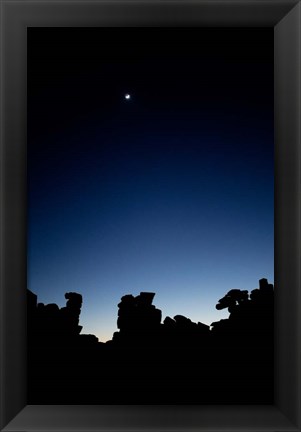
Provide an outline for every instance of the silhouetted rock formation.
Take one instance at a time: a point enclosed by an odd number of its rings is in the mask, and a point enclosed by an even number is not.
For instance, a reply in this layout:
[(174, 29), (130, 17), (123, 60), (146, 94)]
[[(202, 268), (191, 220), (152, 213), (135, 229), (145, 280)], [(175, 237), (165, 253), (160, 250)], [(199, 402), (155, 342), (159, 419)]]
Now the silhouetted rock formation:
[(73, 292), (65, 293), (65, 297), (67, 300), (66, 307), (61, 308), (60, 312), (61, 328), (65, 335), (74, 336), (79, 334), (82, 330), (82, 326), (79, 326), (79, 318), (81, 310), (82, 302), (82, 296), (79, 294)]
[(232, 348), (240, 349), (246, 346), (251, 346), (259, 347), (272, 353), (273, 345), (274, 317), (274, 290), (273, 285), (268, 283), (267, 279), (260, 279), (259, 284), (259, 288), (252, 290), (249, 297), (248, 291), (235, 290), (231, 290), (220, 300), (216, 306), (217, 310), (227, 308), (230, 313), (229, 318), (212, 323), (212, 334), (216, 342)]
[(176, 315), (173, 319), (169, 317), (165, 318), (161, 329), (163, 337), (163, 346), (174, 347), (184, 346), (187, 347), (193, 347), (201, 345), (203, 346), (208, 343), (208, 339), (210, 334), (210, 328), (209, 326), (199, 322), (197, 323), (193, 322), (188, 318), (182, 315)]
[[(82, 328), (79, 324), (79, 319), (82, 303), (82, 297), (79, 293), (70, 292), (65, 294), (65, 298), (67, 299), (66, 306), (60, 309), (57, 304), (49, 304), (37, 303), (37, 296), (29, 290), (27, 290), (28, 316), (28, 339), (30, 344), (35, 346), (44, 345), (74, 345), (84, 343), (94, 343), (99, 340), (94, 335), (80, 335)], [(84, 337), (85, 342), (81, 342)]]
[(236, 289), (230, 290), (223, 298), (219, 300), (216, 306), (217, 310), (228, 308), (230, 315), (228, 319), (215, 322), (211, 324), (213, 333), (230, 333), (240, 333), (244, 332), (249, 337), (253, 336), (257, 338), (262, 338), (266, 337), (272, 340), (270, 336), (273, 331), (274, 317), (274, 294), (273, 285), (268, 283), (267, 279), (261, 279), (259, 282), (259, 289), (252, 290), (249, 297), (248, 291), (243, 291)]
[(188, 318), (179, 314), (173, 317), (166, 317), (162, 323), (162, 312), (152, 304), (155, 293), (141, 292), (138, 296), (126, 295), (122, 297), (118, 307), (117, 331), (110, 342), (100, 343), (95, 335), (82, 335), (79, 320), (82, 304), (82, 295), (75, 293), (65, 293), (66, 306), (61, 308), (54, 304), (37, 303), (37, 296), (28, 289), (28, 326), (29, 404), (172, 404), (229, 403), (244, 404), (273, 403), (273, 344), (274, 288), (266, 279), (260, 279), (258, 287), (250, 292), (237, 289), (230, 290), (215, 306), (219, 310), (227, 308), (230, 314), (228, 319), (223, 319), (208, 326), (200, 322), (193, 322)]
[(238, 289), (232, 289), (221, 299), (219, 301), (217, 305), (216, 304), (216, 309), (220, 310), (226, 308), (228, 308), (229, 312), (231, 313), (234, 309), (235, 306), (240, 305), (245, 302), (248, 301), (248, 291), (246, 290), (242, 291)]
[(114, 333), (113, 340), (114, 343), (134, 346), (141, 346), (146, 345), (150, 347), (173, 347), (177, 347), (182, 344), (184, 346), (194, 346), (200, 342), (204, 342), (209, 334), (210, 330), (209, 326), (201, 323), (195, 323), (185, 316), (177, 315), (173, 318), (167, 317), (161, 325), (162, 314), (161, 310), (157, 309), (152, 303), (155, 293), (145, 292), (141, 292), (139, 296), (127, 295), (123, 296), (118, 306), (119, 307), (117, 325), (120, 331)]
[(127, 295), (123, 296), (118, 306), (119, 307), (117, 325), (120, 331), (114, 333), (113, 340), (122, 343), (141, 343), (147, 339), (148, 344), (150, 339), (156, 337), (160, 328), (162, 314), (161, 310), (157, 309), (152, 303), (155, 293), (145, 292), (141, 292), (139, 296)]

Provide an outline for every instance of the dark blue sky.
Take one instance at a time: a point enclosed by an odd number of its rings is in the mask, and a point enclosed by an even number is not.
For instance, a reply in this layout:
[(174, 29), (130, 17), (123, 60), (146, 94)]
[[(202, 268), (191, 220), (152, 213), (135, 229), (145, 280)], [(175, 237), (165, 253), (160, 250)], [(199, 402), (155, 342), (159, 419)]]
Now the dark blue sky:
[[(122, 295), (151, 291), (156, 293), (154, 304), (163, 311), (163, 318), (180, 314), (208, 324), (227, 316), (226, 312), (215, 310), (216, 301), (232, 288), (255, 289), (263, 276), (274, 282), (273, 245), (273, 29), (127, 29), (102, 29), (29, 29), (28, 35), (28, 287), (45, 303), (65, 304), (64, 293), (71, 290), (82, 293), (84, 300), (81, 317), (83, 332), (95, 334), (102, 340), (110, 339), (116, 329), (117, 305)], [(132, 94), (130, 101), (123, 98), (126, 93)]]

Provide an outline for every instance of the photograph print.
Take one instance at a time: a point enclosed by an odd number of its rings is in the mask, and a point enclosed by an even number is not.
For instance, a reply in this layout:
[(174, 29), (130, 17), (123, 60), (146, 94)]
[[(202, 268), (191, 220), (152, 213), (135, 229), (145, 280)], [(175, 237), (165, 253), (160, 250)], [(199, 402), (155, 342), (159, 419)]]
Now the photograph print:
[(27, 57), (28, 137), (27, 158), (28, 180), (27, 352), (28, 404), (156, 404), (273, 404), (274, 252), (274, 233), (273, 28), (121, 27), (84, 28), (32, 28), (27, 30)]

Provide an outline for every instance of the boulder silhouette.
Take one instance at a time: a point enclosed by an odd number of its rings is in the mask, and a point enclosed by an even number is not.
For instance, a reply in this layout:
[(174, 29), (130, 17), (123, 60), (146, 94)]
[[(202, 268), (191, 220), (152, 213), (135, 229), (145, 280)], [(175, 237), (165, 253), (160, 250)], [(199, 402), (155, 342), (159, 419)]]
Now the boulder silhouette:
[(156, 293), (141, 292), (139, 296), (126, 295), (121, 298), (121, 301), (118, 305), (119, 309), (118, 314), (117, 326), (120, 330), (121, 333), (127, 333), (138, 332), (157, 329), (160, 325), (162, 316), (162, 311), (158, 309), (151, 303)]
[(132, 404), (223, 403), (273, 403), (273, 354), (274, 292), (273, 285), (268, 283), (267, 279), (260, 279), (258, 288), (250, 291), (235, 289), (229, 291), (216, 305), (217, 310), (228, 308), (229, 317), (213, 323), (209, 326), (200, 322), (195, 322), (180, 313), (171, 318), (167, 316), (162, 323), (162, 311), (152, 304), (155, 296), (154, 292), (141, 292), (138, 296), (124, 295), (118, 305), (117, 328), (112, 339), (105, 343), (99, 342), (97, 336), (81, 334), (82, 328), (79, 322), (83, 299), (80, 294), (72, 292), (65, 293), (66, 306), (60, 308), (55, 304), (38, 303), (36, 295), (28, 290), (28, 354), (29, 388), (28, 399), (30, 404), (71, 404)]

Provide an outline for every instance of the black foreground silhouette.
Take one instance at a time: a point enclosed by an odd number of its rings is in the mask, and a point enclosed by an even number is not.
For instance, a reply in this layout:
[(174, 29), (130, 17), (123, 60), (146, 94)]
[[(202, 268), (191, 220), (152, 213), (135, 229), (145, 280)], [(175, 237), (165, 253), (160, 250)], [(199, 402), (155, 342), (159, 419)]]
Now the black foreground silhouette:
[(54, 304), (37, 303), (37, 296), (28, 289), (28, 404), (273, 404), (273, 368), (274, 288), (266, 279), (260, 279), (258, 288), (250, 292), (232, 289), (215, 305), (218, 310), (228, 308), (229, 318), (215, 322), (208, 326), (200, 322), (196, 323), (181, 315), (176, 315), (173, 319), (167, 316), (162, 323), (162, 312), (152, 304), (155, 293), (141, 292), (139, 296), (124, 295), (119, 303), (117, 326), (119, 331), (115, 332), (111, 341), (105, 343), (99, 342), (97, 336), (81, 334), (82, 327), (78, 324), (83, 300), (81, 294), (70, 292), (65, 294), (66, 306), (61, 308)]

